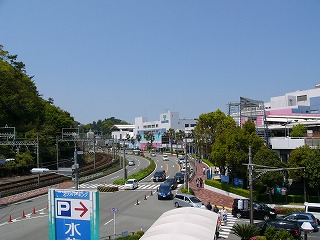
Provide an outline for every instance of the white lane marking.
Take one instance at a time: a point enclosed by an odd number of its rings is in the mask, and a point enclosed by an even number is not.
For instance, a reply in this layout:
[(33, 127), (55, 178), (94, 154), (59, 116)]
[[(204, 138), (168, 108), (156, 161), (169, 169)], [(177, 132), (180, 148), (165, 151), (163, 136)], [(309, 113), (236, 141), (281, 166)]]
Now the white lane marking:
[(107, 222), (103, 224), (106, 225), (113, 221), (113, 219), (112, 219)]

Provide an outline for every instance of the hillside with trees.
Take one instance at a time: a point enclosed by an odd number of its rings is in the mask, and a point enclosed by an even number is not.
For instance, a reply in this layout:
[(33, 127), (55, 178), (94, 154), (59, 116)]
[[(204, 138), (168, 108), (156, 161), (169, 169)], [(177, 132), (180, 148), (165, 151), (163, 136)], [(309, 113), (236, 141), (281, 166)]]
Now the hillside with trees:
[[(19, 61), (16, 55), (12, 55), (0, 45), (0, 141), (9, 143), (14, 139), (5, 137), (1, 132), (7, 129), (14, 129), (16, 141), (29, 139), (38, 139), (39, 147), (39, 160), (41, 167), (47, 167), (51, 169), (56, 166), (56, 138), (61, 136), (62, 128), (81, 128), (81, 132), (85, 132), (91, 129), (94, 132), (107, 136), (111, 136), (111, 129), (114, 124), (125, 124), (126, 122), (113, 117), (108, 119), (96, 121), (91, 124), (80, 125), (69, 113), (54, 105), (52, 97), (45, 101), (38, 91), (32, 77), (27, 74), (24, 63)], [(14, 158), (15, 160), (0, 165), (0, 177), (15, 174), (22, 174), (29, 173), (30, 168), (35, 167), (37, 160), (35, 148), (28, 146), (17, 146), (3, 143), (0, 147), (0, 159)], [(60, 151), (70, 152), (71, 157), (73, 149), (64, 148)]]

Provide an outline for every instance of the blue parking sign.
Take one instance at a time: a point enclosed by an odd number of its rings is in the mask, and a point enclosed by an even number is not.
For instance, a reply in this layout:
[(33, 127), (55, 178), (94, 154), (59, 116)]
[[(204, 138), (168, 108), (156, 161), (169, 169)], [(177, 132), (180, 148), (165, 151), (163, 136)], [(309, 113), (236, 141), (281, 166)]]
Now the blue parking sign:
[(95, 191), (65, 190), (59, 190), (49, 189), (49, 240), (100, 240), (99, 211), (99, 192)]
[(77, 220), (65, 219), (57, 219), (56, 222), (56, 239), (59, 240), (73, 240), (84, 239), (91, 240), (90, 227), (90, 222), (88, 221)]

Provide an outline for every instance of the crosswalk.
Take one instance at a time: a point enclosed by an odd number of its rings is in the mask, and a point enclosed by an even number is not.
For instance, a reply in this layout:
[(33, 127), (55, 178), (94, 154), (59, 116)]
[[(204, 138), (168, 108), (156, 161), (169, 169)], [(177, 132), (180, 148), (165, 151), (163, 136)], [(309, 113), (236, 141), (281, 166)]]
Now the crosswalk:
[(227, 239), (230, 233), (233, 226), (238, 219), (235, 217), (230, 213), (228, 213), (227, 218), (227, 223), (225, 224), (222, 223), (222, 224), (219, 231), (219, 238), (223, 238)]
[[(99, 186), (112, 187), (118, 187), (120, 191), (121, 190), (125, 190), (124, 187), (124, 185), (106, 184), (98, 184), (82, 183), (84, 184), (80, 184), (79, 188), (82, 189), (95, 189)], [(135, 190), (156, 190), (159, 186), (159, 184), (149, 183), (151, 184), (145, 183), (147, 184), (140, 184), (139, 182), (138, 188)]]

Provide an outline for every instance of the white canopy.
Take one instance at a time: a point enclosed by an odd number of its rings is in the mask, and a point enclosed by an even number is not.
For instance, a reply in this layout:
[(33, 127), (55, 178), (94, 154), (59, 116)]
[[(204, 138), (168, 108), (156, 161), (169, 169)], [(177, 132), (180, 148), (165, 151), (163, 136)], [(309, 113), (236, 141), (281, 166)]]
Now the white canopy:
[(182, 208), (179, 208), (168, 211), (162, 214), (156, 221), (144, 234), (139, 240), (162, 240), (164, 239), (168, 240), (172, 239), (177, 240), (211, 240), (215, 239), (215, 235), (217, 224), (218, 214), (213, 212), (206, 209), (190, 207), (186, 207)]

